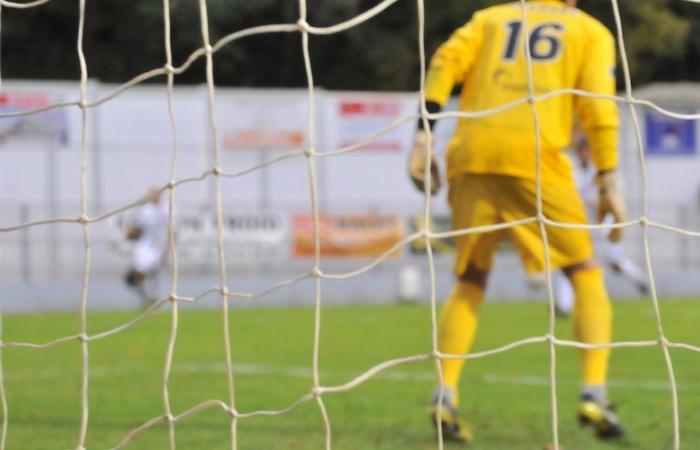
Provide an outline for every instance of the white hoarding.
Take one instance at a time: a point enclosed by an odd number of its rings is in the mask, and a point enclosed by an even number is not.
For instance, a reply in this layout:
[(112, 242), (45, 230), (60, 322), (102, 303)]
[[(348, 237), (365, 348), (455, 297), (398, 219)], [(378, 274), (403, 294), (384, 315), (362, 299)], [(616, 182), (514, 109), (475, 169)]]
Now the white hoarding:
[[(325, 150), (330, 151), (354, 145), (389, 126), (396, 124), (401, 117), (417, 113), (417, 99), (412, 95), (404, 93), (384, 93), (368, 92), (348, 93), (326, 93), (324, 107), (324, 122)], [(415, 125), (414, 119), (408, 121), (384, 132), (370, 142), (362, 146), (362, 150), (400, 152), (408, 146), (412, 135), (411, 131)]]

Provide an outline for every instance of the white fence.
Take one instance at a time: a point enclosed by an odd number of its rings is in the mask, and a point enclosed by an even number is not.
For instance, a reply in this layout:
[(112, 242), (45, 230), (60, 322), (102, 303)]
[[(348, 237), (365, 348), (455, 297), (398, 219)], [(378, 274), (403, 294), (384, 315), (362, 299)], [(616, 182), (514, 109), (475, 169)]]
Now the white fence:
[[(166, 185), (173, 151), (164, 86), (139, 86), (88, 112), (88, 130), (90, 216), (100, 214), (139, 199), (149, 187)], [(227, 221), (226, 252), (234, 279), (256, 278), (265, 284), (261, 271), (278, 281), (310, 265), (298, 248), (300, 217), (309, 212), (309, 188), (304, 158), (293, 157), (237, 178), (222, 178)], [(79, 110), (73, 107), (22, 119), (0, 119), (0, 227), (54, 217), (78, 218), (79, 212)], [(319, 158), (319, 199), (322, 211), (329, 213), (329, 233), (357, 233), (370, 239), (398, 239), (410, 230), (412, 216), (422, 209), (422, 197), (415, 193), (406, 176), (406, 155), (416, 121), (408, 120), (361, 149), (338, 156)], [(306, 90), (252, 90), (217, 88), (217, 108), (223, 172), (236, 173), (270, 159), (303, 149), (308, 140)], [(651, 215), (653, 220), (700, 231), (700, 166), (698, 124), (657, 123), (651, 113), (644, 111)], [(54, 224), (0, 234), (0, 280), (1, 284), (77, 282), (82, 266), (81, 226), (73, 224)], [(318, 152), (333, 151), (357, 142), (417, 110), (417, 93), (352, 93), (319, 91), (316, 97)], [(180, 185), (177, 190), (178, 247), (183, 256), (178, 263), (184, 277), (206, 277), (216, 264), (214, 234), (210, 233), (213, 203), (212, 178)], [(175, 110), (179, 146), (176, 179), (196, 177), (212, 169), (210, 133), (208, 126), (206, 93), (201, 86), (175, 88)], [(3, 81), (0, 111), (21, 110), (77, 98), (77, 84)], [(682, 235), (654, 231), (652, 254), (661, 274), (688, 271), (700, 266), (700, 242)], [(108, 245), (124, 215), (90, 226), (94, 248), (91, 278), (118, 281), (127, 261)], [(621, 110), (623, 129), (621, 141), (622, 167), (632, 215), (640, 215), (641, 191), (638, 160), (626, 112)], [(330, 254), (325, 263), (340, 267), (357, 267), (377, 251), (371, 248), (364, 254)], [(408, 249), (380, 268), (395, 278), (397, 269), (415, 260)], [(640, 231), (631, 229), (625, 244), (630, 256), (642, 261)], [(370, 222), (381, 215), (395, 217), (405, 225), (388, 231)], [(439, 123), (437, 150), (443, 149), (454, 123)], [(90, 84), (90, 96), (97, 99), (116, 88), (95, 82)], [(330, 222), (359, 212), (360, 223), (343, 228)], [(448, 214), (444, 194), (433, 203), (436, 217)], [(506, 253), (502, 259), (517, 266), (514, 255)], [(449, 256), (441, 263), (449, 277)], [(383, 287), (377, 287), (377, 296), (390, 295)]]

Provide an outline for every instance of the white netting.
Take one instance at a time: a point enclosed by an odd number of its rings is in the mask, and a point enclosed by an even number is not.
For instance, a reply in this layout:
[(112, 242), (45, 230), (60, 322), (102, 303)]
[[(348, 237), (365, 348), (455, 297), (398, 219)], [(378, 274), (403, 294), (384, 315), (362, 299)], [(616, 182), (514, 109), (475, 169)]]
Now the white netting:
[[(425, 108), (424, 88), (426, 60), (424, 41), (424, 0), (416, 0), (421, 73), (421, 109), (418, 115), (403, 117), (352, 146), (320, 152), (315, 148), (314, 82), (309, 53), (309, 35), (327, 35), (345, 31), (370, 19), (393, 5), (399, 0), (386, 0), (349, 20), (330, 27), (314, 27), (307, 22), (307, 0), (299, 0), (299, 20), (295, 23), (263, 25), (231, 33), (212, 45), (209, 37), (206, 0), (199, 0), (202, 46), (191, 54), (181, 66), (173, 66), (170, 30), (170, 0), (163, 0), (164, 39), (166, 52), (165, 65), (136, 76), (108, 95), (91, 102), (87, 99), (88, 71), (83, 51), (83, 36), (86, 0), (79, 0), (79, 18), (77, 52), (80, 64), (80, 98), (32, 110), (0, 115), (0, 119), (30, 115), (58, 108), (78, 107), (82, 114), (81, 137), (81, 211), (79, 217), (52, 218), (0, 228), (0, 233), (49, 224), (66, 223), (80, 224), (83, 230), (84, 260), (80, 314), (80, 330), (75, 334), (40, 343), (1, 341), (0, 350), (12, 347), (45, 348), (78, 340), (82, 351), (82, 411), (78, 449), (84, 449), (89, 423), (88, 383), (90, 370), (88, 356), (90, 342), (110, 337), (138, 324), (168, 302), (171, 306), (171, 327), (163, 372), (163, 392), (164, 414), (154, 417), (128, 433), (114, 448), (123, 448), (137, 435), (151, 427), (164, 423), (168, 425), (170, 448), (175, 449), (175, 424), (209, 408), (220, 408), (231, 417), (231, 448), (237, 448), (237, 421), (253, 417), (282, 415), (313, 399), (317, 404), (324, 421), (326, 449), (331, 449), (331, 425), (323, 400), (324, 395), (348, 391), (387, 369), (401, 365), (433, 360), (439, 374), (441, 359), (473, 359), (486, 357), (525, 345), (547, 343), (550, 351), (551, 420), (554, 448), (559, 449), (556, 382), (556, 350), (558, 346), (581, 348), (619, 348), (660, 346), (664, 354), (672, 396), (674, 425), (674, 449), (680, 449), (680, 436), (677, 389), (670, 351), (671, 347), (700, 353), (700, 347), (668, 340), (664, 330), (654, 280), (649, 247), (649, 230), (654, 227), (699, 238), (700, 233), (652, 221), (648, 217), (648, 198), (644, 152), (636, 106), (644, 105), (670, 117), (685, 120), (700, 120), (700, 114), (679, 114), (664, 109), (648, 101), (633, 97), (618, 1), (611, 0), (625, 80), (625, 96), (605, 96), (573, 89), (563, 89), (536, 96), (534, 92), (530, 48), (526, 45), (529, 96), (491, 110), (429, 114)], [(527, 103), (532, 105), (537, 147), (537, 216), (526, 219), (488, 226), (437, 233), (430, 230), (431, 200), (429, 195), (424, 197), (422, 229), (408, 236), (370, 264), (355, 271), (337, 274), (323, 273), (321, 269), (316, 163), (317, 158), (335, 156), (352, 151), (408, 121), (457, 117), (470, 118), (483, 117)], [(545, 226), (595, 229), (638, 225), (642, 227), (646, 266), (651, 286), (651, 295), (658, 332), (658, 339), (645, 341), (623, 341), (596, 345), (560, 339), (555, 336), (555, 317), (550, 270), (546, 271), (550, 311), (548, 331), (545, 335), (525, 338), (491, 350), (465, 355), (450, 355), (439, 353), (437, 345), (436, 277), (431, 240), (509, 228), (526, 223), (538, 223), (544, 244), (544, 260), (549, 270), (549, 250)], [(87, 187), (88, 163), (86, 144), (87, 110), (101, 105), (140, 83), (159, 76), (166, 76), (168, 109), (173, 139), (170, 179), (160, 190), (169, 193), (169, 236), (172, 265), (172, 282), (169, 296), (159, 300), (135, 319), (105, 332), (89, 335), (87, 331), (87, 307), (91, 252), (90, 225), (142, 204), (145, 200), (138, 200), (95, 217), (89, 216)], [(542, 215), (542, 195), (540, 181), (540, 145), (539, 120), (535, 104), (553, 96), (566, 94), (611, 99), (628, 107), (633, 121), (642, 178), (644, 206), (642, 216), (621, 224), (603, 225), (579, 225), (554, 222)], [(425, 240), (430, 276), (430, 294), (432, 329), (432, 352), (388, 360), (371, 368), (356, 378), (342, 385), (322, 386), (319, 375), (320, 328), (322, 307), (322, 280), (355, 277), (369, 271), (402, 247), (417, 239)], [(215, 86), (213, 74), (214, 54), (225, 46), (243, 37), (265, 33), (301, 33), (308, 88), (308, 147), (303, 151), (291, 152), (237, 172), (226, 172), (220, 167), (219, 142), (216, 125)], [(289, 158), (306, 158), (309, 179), (315, 249), (314, 266), (311, 271), (255, 293), (234, 292), (228, 288), (223, 239), (221, 177), (238, 177)], [(235, 298), (256, 298), (308, 278), (315, 280), (315, 313), (312, 364), (313, 383), (308, 393), (283, 410), (241, 412), (236, 409), (228, 317), (229, 300)], [(211, 399), (176, 414), (172, 410), (169, 385), (174, 351), (178, 334), (178, 305), (182, 302), (195, 302), (212, 292), (221, 295), (229, 399)], [(191, 298), (178, 295), (178, 267), (173, 218), (176, 187), (214, 177), (220, 285)], [(206, 62), (206, 79), (214, 166), (197, 177), (175, 180), (174, 176), (178, 154), (178, 137), (173, 108), (173, 80), (203, 56)], [(10, 415), (4, 388), (2, 359), (0, 354), (0, 398), (3, 414), (0, 450), (5, 448)], [(51, 0), (22, 3), (0, 0), (0, 8), (38, 8)], [(524, 0), (520, 0), (525, 36), (528, 30)], [(442, 435), (438, 436), (438, 448), (443, 449)], [(429, 184), (430, 173), (427, 169), (425, 178)]]

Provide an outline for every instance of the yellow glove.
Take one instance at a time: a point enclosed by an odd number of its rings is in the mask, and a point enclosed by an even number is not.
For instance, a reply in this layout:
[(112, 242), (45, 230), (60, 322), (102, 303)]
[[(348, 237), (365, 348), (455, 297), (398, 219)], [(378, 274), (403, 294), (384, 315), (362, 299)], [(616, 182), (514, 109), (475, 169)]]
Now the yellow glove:
[[(608, 213), (613, 217), (615, 223), (620, 223), (625, 221), (626, 217), (626, 205), (620, 189), (619, 179), (614, 171), (597, 174), (595, 182), (599, 188), (598, 222), (602, 221)], [(623, 232), (623, 228), (612, 228), (608, 235), (608, 240), (612, 242), (617, 242), (621, 239)]]
[[(412, 148), (409, 159), (409, 174), (412, 181), (416, 187), (420, 192), (425, 192), (425, 169), (428, 162), (428, 136), (426, 130), (418, 130), (415, 135)], [(431, 182), (430, 189), (431, 196), (437, 194), (441, 187), (442, 183), (439, 168), (434, 153), (430, 159)]]

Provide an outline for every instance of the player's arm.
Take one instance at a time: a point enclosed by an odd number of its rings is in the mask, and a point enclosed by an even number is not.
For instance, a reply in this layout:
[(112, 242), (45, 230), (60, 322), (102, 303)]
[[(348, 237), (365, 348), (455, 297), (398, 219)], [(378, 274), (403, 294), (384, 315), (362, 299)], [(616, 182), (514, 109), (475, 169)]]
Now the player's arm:
[[(613, 100), (609, 100), (578, 96), (576, 104), (580, 122), (585, 133), (590, 147), (592, 159), (598, 171), (596, 182), (599, 187), (598, 220), (602, 220), (607, 214), (611, 214), (616, 223), (624, 222), (626, 214), (625, 202), (620, 190), (617, 172), (619, 158), (618, 149), (619, 121), (616, 104)], [(578, 88), (593, 93), (607, 95), (615, 95), (615, 79), (614, 75), (615, 59), (615, 41), (611, 34), (601, 26), (600, 30), (588, 41)], [(613, 242), (621, 240), (623, 228), (617, 228), (610, 231), (608, 238)]]
[[(430, 62), (426, 77), (425, 89), (426, 107), (429, 114), (439, 113), (447, 102), (454, 86), (462, 83), (465, 75), (471, 67), (476, 57), (477, 50), (481, 44), (482, 34), (478, 12), (469, 23), (455, 31), (449, 39), (439, 47)], [(419, 118), (417, 128), (409, 161), (409, 172), (411, 179), (418, 190), (424, 193), (426, 186), (425, 181), (426, 165), (430, 163), (431, 179), (430, 193), (434, 195), (438, 192), (442, 184), (438, 165), (434, 155), (429, 151), (428, 136), (423, 119)], [(428, 119), (428, 126), (432, 129), (435, 121)]]

